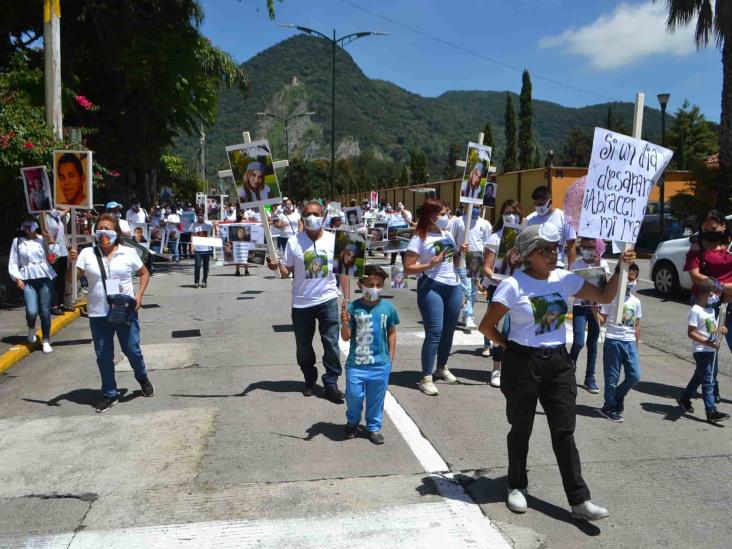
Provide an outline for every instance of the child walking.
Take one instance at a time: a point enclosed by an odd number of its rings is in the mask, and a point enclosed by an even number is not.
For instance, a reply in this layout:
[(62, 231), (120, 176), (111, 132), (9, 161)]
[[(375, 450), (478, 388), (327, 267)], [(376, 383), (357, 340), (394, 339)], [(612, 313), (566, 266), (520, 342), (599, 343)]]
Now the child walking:
[(366, 406), (365, 416), (366, 424), (365, 430), (371, 442), (378, 445), (385, 443), (381, 432), (384, 401), (396, 348), (396, 327), (399, 323), (398, 313), (392, 303), (379, 299), (388, 275), (382, 268), (375, 265), (367, 265), (359, 284), (363, 292), (363, 297), (349, 304), (347, 308), (345, 302), (341, 314), (341, 337), (346, 341), (350, 341), (350, 349), (346, 364), (346, 385), (347, 423), (345, 427), (346, 438), (351, 439), (357, 435), (362, 414), (364, 399)]
[[(600, 318), (606, 325), (606, 334), (603, 351), (604, 389), (604, 404), (599, 414), (616, 423), (623, 422), (624, 400), (627, 394), (640, 379), (638, 347), (642, 314), (641, 302), (632, 292), (636, 285), (639, 274), (639, 266), (634, 263), (629, 266), (628, 279), (621, 323), (616, 323), (617, 309), (616, 302), (600, 307)], [(622, 383), (618, 384), (621, 367), (624, 367), (625, 377)]]
[[(728, 419), (728, 414), (717, 411), (715, 403), (714, 390), (714, 375), (720, 342), (716, 337), (717, 319), (712, 300), (716, 301), (717, 297), (713, 292), (700, 292), (697, 298), (697, 302), (692, 306), (688, 316), (688, 324), (687, 333), (692, 342), (692, 350), (694, 359), (696, 363), (696, 369), (686, 388), (677, 401), (685, 413), (693, 413), (694, 409), (690, 399), (695, 395), (697, 388), (701, 385), (707, 420), (710, 423), (716, 423)], [(723, 325), (721, 329), (724, 335), (728, 330)]]

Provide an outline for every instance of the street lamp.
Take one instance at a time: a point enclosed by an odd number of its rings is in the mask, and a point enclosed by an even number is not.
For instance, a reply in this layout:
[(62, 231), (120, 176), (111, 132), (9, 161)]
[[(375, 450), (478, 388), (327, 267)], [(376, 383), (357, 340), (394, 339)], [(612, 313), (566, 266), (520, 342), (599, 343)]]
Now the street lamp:
[[(659, 223), (660, 237), (660, 241), (662, 241), (664, 237), (665, 219), (664, 217), (665, 213), (665, 181), (662, 177), (660, 181), (659, 198), (659, 210), (660, 218)], [(662, 116), (661, 121), (661, 145), (665, 147), (665, 134), (666, 114), (666, 110), (670, 95), (669, 93), (662, 93), (657, 95), (657, 97), (661, 107)]]
[(334, 199), (334, 182), (335, 176), (334, 172), (335, 164), (335, 59), (337, 46), (344, 47), (357, 39), (369, 36), (385, 36), (390, 33), (373, 31), (352, 33), (336, 39), (336, 30), (334, 28), (332, 38), (316, 30), (307, 27), (290, 24), (280, 24), (279, 27), (295, 29), (309, 35), (314, 35), (325, 40), (331, 44), (332, 48), (332, 78), (331, 111), (331, 171), (330, 198)]
[[(289, 131), (288, 127), (291, 120), (301, 117), (315, 115), (315, 112), (306, 112), (288, 116), (281, 116), (273, 113), (265, 112), (258, 112), (257, 116), (266, 116), (274, 118), (283, 122), (285, 127), (286, 154), (286, 158), (289, 162)], [(289, 169), (288, 167), (286, 184), (288, 195), (291, 191), (289, 181)]]

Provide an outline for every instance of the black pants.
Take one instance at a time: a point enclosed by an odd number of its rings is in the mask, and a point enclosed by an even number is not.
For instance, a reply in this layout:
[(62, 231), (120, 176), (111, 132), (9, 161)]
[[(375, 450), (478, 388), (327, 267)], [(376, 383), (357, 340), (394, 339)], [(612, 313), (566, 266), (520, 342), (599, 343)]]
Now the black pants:
[(392, 252), (391, 255), (390, 265), (395, 265), (397, 255), (401, 256), (402, 263), (404, 263), (405, 257), (405, 252)]
[(202, 266), (203, 270), (203, 277), (202, 281), (207, 283), (207, 279), (209, 271), (209, 264), (211, 256), (211, 252), (194, 252), (194, 283), (198, 284), (200, 280), (201, 268)]
[(502, 363), (501, 390), (506, 398), (507, 419), (511, 426), (507, 439), (509, 467), (508, 472), (509, 488), (524, 489), (528, 486), (527, 471), (527, 457), (536, 409), (537, 400), (541, 402), (548, 421), (553, 448), (562, 479), (564, 489), (570, 505), (576, 505), (590, 499), (590, 492), (582, 477), (580, 460), (574, 437), (576, 414), (575, 406), (577, 393), (575, 372), (565, 346), (548, 349), (538, 349), (522, 346), (510, 341)]
[(65, 296), (66, 274), (68, 263), (68, 259), (67, 255), (62, 257), (59, 257), (53, 267), (57, 275), (54, 281), (54, 293), (53, 306), (62, 306), (65, 302)]

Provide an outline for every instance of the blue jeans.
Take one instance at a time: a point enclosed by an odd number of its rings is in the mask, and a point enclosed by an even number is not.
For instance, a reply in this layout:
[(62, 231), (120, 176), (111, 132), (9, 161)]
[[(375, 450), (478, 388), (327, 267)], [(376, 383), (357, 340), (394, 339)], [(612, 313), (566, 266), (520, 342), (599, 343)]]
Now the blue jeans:
[(179, 259), (179, 239), (174, 239), (176, 240), (172, 240), (168, 241), (168, 249), (172, 257), (173, 260), (178, 261)]
[(367, 433), (381, 431), (385, 396), (388, 386), (389, 377), (391, 370), (391, 363), (376, 365), (371, 365), (367, 367), (346, 367), (346, 385), (345, 398), (347, 406), (346, 417), (349, 424), (358, 425), (361, 419), (364, 401), (366, 406), (365, 415)]
[(600, 336), (600, 327), (590, 305), (584, 305), (573, 307), (573, 342), (570, 352), (570, 358), (575, 366), (580, 352), (585, 344), (585, 325), (588, 329), (587, 340), (587, 363), (585, 375), (585, 379), (595, 379), (595, 374), (599, 334)]
[(201, 273), (201, 268), (203, 268), (203, 276), (202, 280), (204, 283), (208, 281), (207, 280), (209, 269), (209, 264), (212, 252), (194, 252), (194, 283), (197, 284), (201, 281), (200, 275)]
[(23, 291), (25, 304), (27, 326), (31, 328), (35, 327), (36, 316), (40, 316), (41, 322), (42, 340), (50, 340), (51, 334), (51, 317), (50, 312), (54, 291), (54, 281), (49, 278), (39, 278), (37, 279), (29, 279), (24, 281), (25, 286)]
[(115, 378), (114, 355), (114, 337), (116, 333), (122, 351), (128, 359), (137, 380), (142, 381), (148, 377), (142, 352), (140, 346), (140, 327), (137, 313), (135, 311), (130, 325), (114, 325), (109, 323), (105, 317), (90, 317), (90, 327), (95, 349), (97, 364), (102, 378), (102, 391), (104, 396), (113, 397), (117, 396), (117, 387)]
[(716, 368), (716, 357), (717, 353), (711, 352), (694, 352), (693, 356), (696, 363), (696, 369), (686, 388), (682, 394), (682, 398), (689, 399), (693, 398), (698, 387), (701, 385), (702, 389), (702, 395), (706, 411), (710, 411), (716, 409), (714, 394), (714, 376)]
[(452, 286), (438, 282), (427, 276), (421, 276), (417, 285), (417, 303), (422, 317), (425, 333), (425, 340), (422, 346), (421, 357), (422, 371), (424, 375), (431, 375), (435, 368), (435, 358), (437, 361), (437, 368), (444, 367), (447, 363), (452, 345), (453, 337), (461, 307), (462, 297), (462, 291), (460, 285)]
[(465, 299), (465, 303), (463, 307), (463, 314), (465, 322), (469, 318), (474, 318), (473, 309), (477, 293), (477, 286), (472, 279), (468, 277), (467, 269), (461, 267), (458, 271), (463, 294)]
[[(604, 409), (622, 411), (623, 400), (628, 393), (640, 379), (639, 357), (635, 341), (624, 341), (606, 338), (604, 343), (603, 352), (604, 386)], [(623, 382), (618, 385), (622, 365), (625, 375)]]
[(321, 376), (324, 386), (336, 387), (338, 378), (342, 372), (339, 345), (339, 314), (337, 297), (324, 303), (306, 308), (293, 308), (291, 313), (296, 342), (296, 355), (297, 361), (303, 373), (306, 386), (313, 387), (317, 379), (316, 357), (312, 343), (317, 322), (322, 344), (324, 349), (323, 362), (325, 373)]

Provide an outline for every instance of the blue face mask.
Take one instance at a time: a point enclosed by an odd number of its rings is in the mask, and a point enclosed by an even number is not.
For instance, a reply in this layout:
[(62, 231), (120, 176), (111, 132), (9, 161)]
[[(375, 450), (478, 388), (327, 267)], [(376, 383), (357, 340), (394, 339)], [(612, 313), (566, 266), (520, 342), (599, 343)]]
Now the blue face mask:
[(476, 219), (480, 217), (480, 210), (477, 208), (473, 208), (472, 211), (472, 219)]

